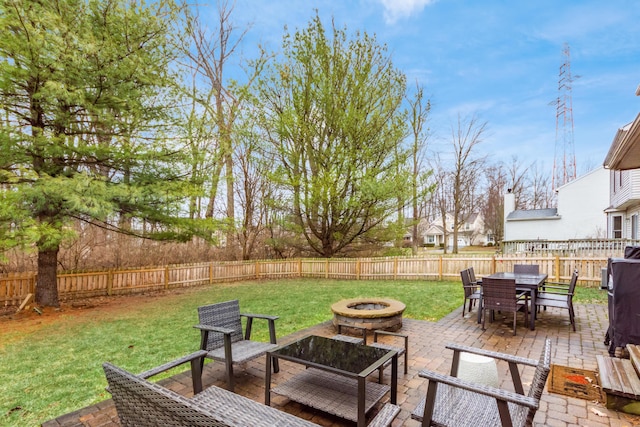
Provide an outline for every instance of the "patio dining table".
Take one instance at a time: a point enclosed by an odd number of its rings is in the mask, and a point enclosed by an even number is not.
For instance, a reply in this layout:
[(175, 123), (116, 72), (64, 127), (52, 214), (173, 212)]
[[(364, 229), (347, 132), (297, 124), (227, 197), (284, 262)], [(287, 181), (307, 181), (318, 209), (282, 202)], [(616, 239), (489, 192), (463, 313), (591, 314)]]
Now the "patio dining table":
[[(530, 274), (507, 272), (498, 272), (485, 277), (495, 279), (506, 279), (515, 280), (517, 290), (529, 292), (531, 300), (530, 330), (535, 330), (535, 316), (536, 300), (538, 289), (546, 280), (548, 276), (547, 274)], [(478, 310), (478, 323), (481, 323), (482, 317), (482, 299)]]

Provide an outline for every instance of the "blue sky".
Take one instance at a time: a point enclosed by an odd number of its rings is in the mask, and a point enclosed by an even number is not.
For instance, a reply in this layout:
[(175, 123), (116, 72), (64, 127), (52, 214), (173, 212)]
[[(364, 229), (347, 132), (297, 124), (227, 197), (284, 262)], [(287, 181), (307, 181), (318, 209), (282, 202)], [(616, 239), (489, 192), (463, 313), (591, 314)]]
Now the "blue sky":
[(395, 66), (407, 75), (409, 84), (419, 81), (433, 102), (430, 126), (432, 130), (431, 146), (434, 151), (445, 151), (452, 124), (458, 115), (466, 116), (475, 114), (488, 124), (484, 142), (479, 148), (492, 159), (508, 161), (515, 155), (525, 164), (536, 160), (551, 171), (556, 143), (556, 100), (558, 96), (559, 67), (565, 59), (562, 54), (564, 43), (570, 46), (571, 59), (574, 142), (578, 175), (601, 165), (618, 128), (633, 120), (640, 111), (640, 97), (634, 95), (640, 81), (640, 2), (636, 0), (541, 0), (531, 1), (487, 0), (237, 0), (232, 20), (239, 29), (251, 24), (242, 48), (249, 57), (258, 42), (271, 50), (279, 50), (285, 25), (291, 32), (305, 27), (317, 9), (327, 28), (332, 17), (340, 28), (345, 25), (350, 35), (359, 30), (376, 35), (378, 42), (387, 45)]

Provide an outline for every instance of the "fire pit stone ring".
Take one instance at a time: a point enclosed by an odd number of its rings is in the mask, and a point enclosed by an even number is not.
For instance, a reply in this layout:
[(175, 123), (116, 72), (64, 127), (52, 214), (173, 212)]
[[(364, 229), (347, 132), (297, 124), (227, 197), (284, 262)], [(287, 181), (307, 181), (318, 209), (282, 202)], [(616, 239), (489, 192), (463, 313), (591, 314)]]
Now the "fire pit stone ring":
[(334, 315), (333, 321), (334, 327), (340, 324), (347, 327), (352, 326), (354, 330), (353, 334), (359, 334), (356, 328), (364, 328), (368, 330), (379, 330), (396, 331), (402, 327), (402, 315), (406, 307), (404, 303), (393, 299), (379, 298), (355, 298), (338, 301), (330, 307)]

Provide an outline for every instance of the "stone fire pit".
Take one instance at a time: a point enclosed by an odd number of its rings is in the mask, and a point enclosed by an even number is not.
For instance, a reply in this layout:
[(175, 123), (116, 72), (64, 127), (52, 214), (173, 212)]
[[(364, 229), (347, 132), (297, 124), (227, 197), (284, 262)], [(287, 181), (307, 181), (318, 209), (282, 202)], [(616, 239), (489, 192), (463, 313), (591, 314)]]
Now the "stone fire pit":
[(380, 298), (356, 298), (352, 299), (347, 299), (336, 302), (330, 307), (334, 314), (333, 323), (336, 328), (338, 324), (374, 330), (380, 329), (390, 331), (396, 331), (402, 327), (402, 314), (406, 308), (405, 304), (397, 300)]

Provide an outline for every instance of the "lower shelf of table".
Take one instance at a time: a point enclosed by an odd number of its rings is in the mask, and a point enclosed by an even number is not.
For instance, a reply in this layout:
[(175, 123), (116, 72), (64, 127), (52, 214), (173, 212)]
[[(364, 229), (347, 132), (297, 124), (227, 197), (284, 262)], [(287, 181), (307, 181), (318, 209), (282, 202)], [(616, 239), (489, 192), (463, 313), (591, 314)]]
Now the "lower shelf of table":
[[(286, 382), (275, 387), (270, 391), (286, 397), (291, 400), (305, 405), (340, 417), (357, 423), (358, 384), (356, 379), (347, 377), (314, 368), (310, 368), (296, 375)], [(390, 386), (366, 381), (365, 413), (369, 411), (390, 390)]]

